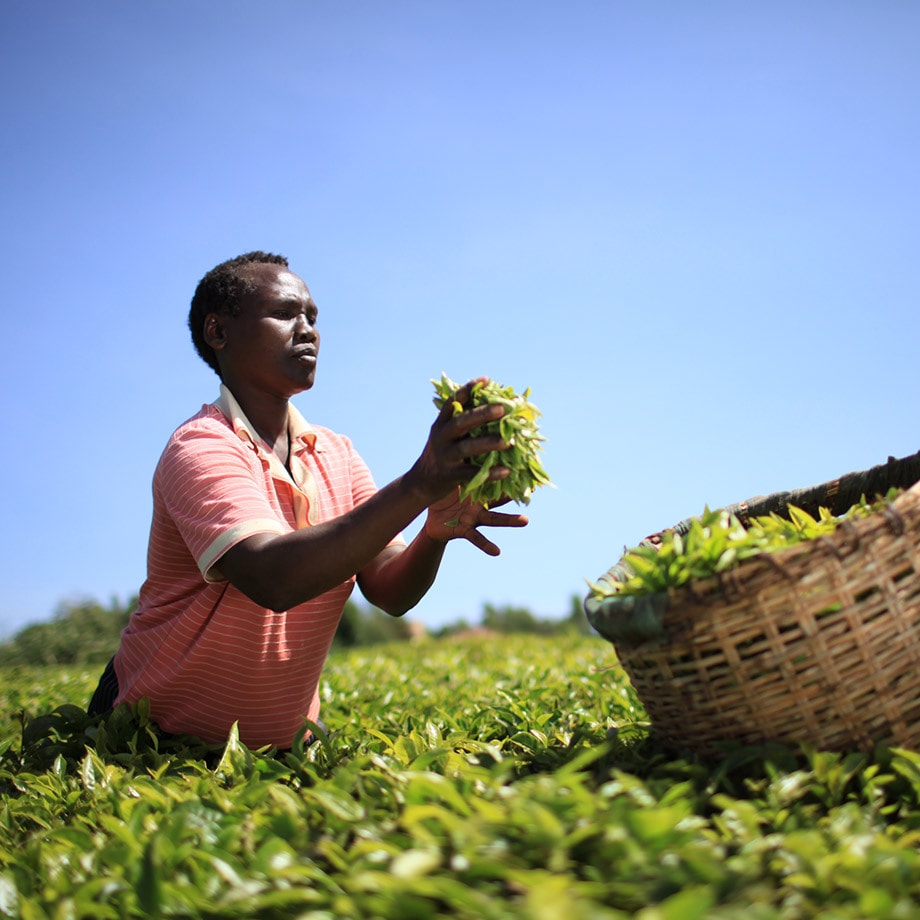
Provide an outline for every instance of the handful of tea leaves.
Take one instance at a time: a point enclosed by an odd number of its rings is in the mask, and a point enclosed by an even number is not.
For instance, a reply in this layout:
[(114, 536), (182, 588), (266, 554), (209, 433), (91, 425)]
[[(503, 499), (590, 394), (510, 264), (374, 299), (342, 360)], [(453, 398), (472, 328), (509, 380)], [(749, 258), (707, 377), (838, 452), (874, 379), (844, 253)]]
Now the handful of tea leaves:
[(817, 520), (799, 507), (788, 506), (789, 519), (774, 514), (752, 518), (745, 527), (736, 516), (722, 510), (704, 510), (703, 514), (692, 520), (686, 533), (666, 531), (657, 545), (647, 542), (626, 551), (617, 566), (617, 579), (606, 577), (588, 584), (594, 597), (633, 596), (662, 593), (685, 584), (690, 580), (707, 578), (732, 568), (750, 557), (784, 548), (831, 533), (844, 521), (863, 518), (884, 508), (901, 490), (893, 489), (884, 497), (870, 503), (865, 496), (842, 515), (834, 516), (827, 508), (820, 508)]
[[(461, 488), (461, 496), (487, 506), (507, 497), (519, 503), (528, 504), (535, 487), (552, 484), (540, 460), (541, 442), (545, 440), (538, 432), (537, 419), (541, 414), (535, 405), (529, 401), (530, 388), (518, 395), (510, 388), (489, 380), (476, 382), (473, 386), (467, 408), (496, 403), (503, 405), (507, 411), (502, 418), (471, 430), (470, 437), (497, 433), (509, 446), (503, 451), (494, 451), (471, 458), (471, 463), (479, 467), (475, 476)], [(443, 373), (440, 380), (432, 380), (436, 393), (434, 403), (439, 409), (451, 398), (460, 386)], [(488, 477), (491, 468), (505, 466), (512, 472), (505, 480), (490, 481)], [(454, 416), (463, 411), (464, 407), (454, 401)]]

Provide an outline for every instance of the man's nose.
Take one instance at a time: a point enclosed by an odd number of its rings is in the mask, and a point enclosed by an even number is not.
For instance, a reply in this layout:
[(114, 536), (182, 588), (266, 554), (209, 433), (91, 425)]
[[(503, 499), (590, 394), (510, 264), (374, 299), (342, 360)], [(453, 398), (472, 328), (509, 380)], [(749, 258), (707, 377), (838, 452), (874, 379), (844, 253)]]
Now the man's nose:
[(302, 339), (307, 339), (315, 337), (316, 333), (315, 326), (304, 313), (298, 313), (295, 329), (297, 338)]

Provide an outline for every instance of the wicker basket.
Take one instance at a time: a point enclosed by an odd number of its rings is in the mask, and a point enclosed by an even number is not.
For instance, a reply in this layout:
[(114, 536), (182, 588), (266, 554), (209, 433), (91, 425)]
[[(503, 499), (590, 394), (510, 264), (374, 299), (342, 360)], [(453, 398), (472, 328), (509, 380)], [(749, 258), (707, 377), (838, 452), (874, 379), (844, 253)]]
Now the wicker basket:
[(883, 511), (838, 528), (832, 535), (750, 559), (729, 572), (650, 598), (589, 598), (584, 606), (594, 629), (611, 641), (651, 720), (654, 732), (675, 747), (713, 756), (727, 739), (748, 744), (803, 741), (825, 750), (871, 749), (877, 744), (920, 748), (920, 483), (902, 494)]

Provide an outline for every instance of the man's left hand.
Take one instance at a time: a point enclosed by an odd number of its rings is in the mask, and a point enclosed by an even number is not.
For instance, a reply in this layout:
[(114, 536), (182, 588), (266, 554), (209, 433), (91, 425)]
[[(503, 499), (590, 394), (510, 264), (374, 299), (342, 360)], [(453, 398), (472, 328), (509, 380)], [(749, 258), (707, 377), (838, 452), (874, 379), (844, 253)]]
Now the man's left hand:
[(522, 527), (528, 525), (528, 518), (524, 515), (497, 512), (491, 509), (507, 503), (507, 498), (488, 507), (473, 502), (468, 499), (460, 500), (460, 486), (454, 493), (429, 506), (424, 532), (433, 540), (444, 542), (454, 539), (465, 539), (490, 556), (498, 556), (501, 548), (481, 534), (477, 528), (481, 526), (508, 527)]

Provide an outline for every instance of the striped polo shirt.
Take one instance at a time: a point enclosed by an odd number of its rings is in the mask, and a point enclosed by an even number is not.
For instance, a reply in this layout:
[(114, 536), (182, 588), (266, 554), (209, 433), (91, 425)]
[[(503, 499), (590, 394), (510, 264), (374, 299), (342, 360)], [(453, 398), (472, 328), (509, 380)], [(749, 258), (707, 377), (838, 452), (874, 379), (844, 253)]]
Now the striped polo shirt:
[[(120, 702), (150, 698), (152, 717), (164, 731), (192, 734), (212, 744), (224, 741), (233, 723), (237, 721), (241, 740), (251, 748), (269, 744), (289, 748), (305, 717), (316, 721), (321, 710), (317, 685), (343, 609), (356, 581), (353, 577), (311, 601), (280, 613), (262, 608), (220, 576), (220, 559), (228, 549), (256, 533), (282, 534), (340, 516), (376, 493), (371, 473), (346, 437), (309, 423), (290, 405), (291, 474), (259, 437), (228, 389), (221, 385), (221, 397), (179, 427), (169, 439), (153, 478), (153, 514), (148, 551), (147, 576), (115, 657)], [(400, 534), (391, 542), (405, 542)]]

